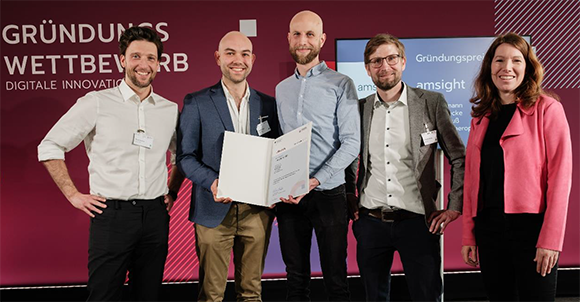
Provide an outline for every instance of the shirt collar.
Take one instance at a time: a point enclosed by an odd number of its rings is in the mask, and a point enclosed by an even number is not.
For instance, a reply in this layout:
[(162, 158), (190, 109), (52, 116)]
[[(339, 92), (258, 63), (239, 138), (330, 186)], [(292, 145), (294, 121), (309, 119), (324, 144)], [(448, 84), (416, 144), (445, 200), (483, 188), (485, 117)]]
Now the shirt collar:
[[(407, 87), (404, 82), (401, 82), (403, 86), (402, 88), (402, 92), (397, 101), (394, 102), (390, 105), (396, 105), (394, 104), (400, 103), (406, 106), (408, 102)], [(375, 95), (374, 108), (376, 108), (380, 106), (381, 105), (387, 106), (388, 107), (386, 103), (381, 101), (377, 91)]]
[[(231, 94), (226, 86), (223, 82), (223, 80), (220, 80), (225, 95), (227, 99), (230, 99), (234, 100), (234, 98)], [(242, 98), (242, 102), (250, 100), (249, 99), (250, 95), (250, 91), (248, 83), (246, 81), (246, 87), (244, 96)]]
[[(319, 75), (320, 74), (326, 70), (329, 69), (324, 60), (322, 62), (313, 67), (309, 70), (304, 78), (307, 78)], [(298, 79), (302, 77), (299, 72), (297, 67), (295, 70), (295, 75)]]
[[(124, 102), (128, 101), (132, 99), (137, 100), (138, 103), (140, 99), (139, 97), (125, 81), (125, 79), (124, 78), (119, 86), (119, 88)], [(144, 101), (148, 101), (153, 104), (157, 103), (155, 98), (156, 94), (153, 92), (153, 88), (151, 85), (151, 90), (149, 96), (147, 96), (144, 100)]]

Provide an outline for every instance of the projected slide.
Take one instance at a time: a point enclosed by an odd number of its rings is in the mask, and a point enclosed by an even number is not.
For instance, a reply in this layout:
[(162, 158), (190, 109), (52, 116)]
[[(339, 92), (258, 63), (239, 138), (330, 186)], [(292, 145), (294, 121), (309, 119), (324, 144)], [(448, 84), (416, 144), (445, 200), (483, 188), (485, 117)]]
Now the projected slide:
[[(443, 93), (449, 105), (452, 119), (464, 143), (467, 143), (470, 124), (470, 116), (471, 106), (469, 99), (473, 93), (472, 83), (477, 74), (486, 51), (495, 37), (463, 37), (461, 38), (425, 38), (399, 39), (404, 44), (407, 59), (406, 68), (403, 74), (403, 81), (412, 86)], [(359, 98), (363, 98), (376, 92), (376, 88), (365, 70), (363, 53), (368, 39), (336, 39), (336, 65), (338, 71), (351, 77), (355, 83)], [(530, 37), (524, 38), (530, 43)]]

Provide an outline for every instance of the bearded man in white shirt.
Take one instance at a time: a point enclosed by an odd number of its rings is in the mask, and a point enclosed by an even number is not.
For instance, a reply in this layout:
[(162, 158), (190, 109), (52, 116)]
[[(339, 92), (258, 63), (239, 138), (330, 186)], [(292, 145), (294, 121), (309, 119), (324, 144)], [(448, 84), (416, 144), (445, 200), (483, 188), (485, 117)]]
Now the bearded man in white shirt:
[[(38, 147), (38, 158), (45, 166), (58, 187), (73, 206), (91, 217), (89, 240), (89, 277), (88, 281), (89, 301), (116, 301), (121, 299), (123, 285), (129, 270), (130, 300), (154, 300), (158, 298), (168, 249), (169, 213), (183, 179), (177, 168), (173, 169), (170, 182), (172, 190), (168, 190), (166, 157), (168, 149), (174, 156), (178, 108), (176, 104), (154, 93), (151, 84), (159, 67), (159, 60), (163, 51), (162, 41), (153, 30), (143, 27), (131, 27), (124, 32), (119, 40), (120, 62), (125, 71), (124, 79), (118, 87), (90, 92), (83, 97), (56, 123)], [(83, 141), (89, 158), (90, 194), (79, 193), (70, 177), (64, 159), (64, 153), (73, 149)]]

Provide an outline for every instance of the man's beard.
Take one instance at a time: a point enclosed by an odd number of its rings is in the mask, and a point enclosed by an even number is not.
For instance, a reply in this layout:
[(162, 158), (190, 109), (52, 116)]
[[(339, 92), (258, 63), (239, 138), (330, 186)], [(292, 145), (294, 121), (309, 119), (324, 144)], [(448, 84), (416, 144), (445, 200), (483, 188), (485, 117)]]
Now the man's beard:
[(377, 79), (373, 79), (373, 81), (377, 88), (384, 91), (388, 91), (394, 87), (401, 81), (401, 77), (395, 74), (395, 76), (393, 80), (386, 80), (386, 79), (381, 81), (379, 75), (377, 75)]
[(152, 71), (151, 72), (149, 76), (149, 78), (146, 83), (142, 83), (137, 79), (137, 75), (135, 70), (126, 70), (128, 76), (131, 82), (137, 87), (141, 88), (145, 88), (149, 86), (152, 82), (155, 76), (154, 75)]
[(311, 50), (310, 51), (307, 56), (300, 56), (297, 54), (297, 50), (301, 48), (299, 47), (290, 47), (290, 53), (296, 63), (303, 65), (307, 64), (313, 61), (319, 54), (321, 47), (317, 47), (307, 48)]

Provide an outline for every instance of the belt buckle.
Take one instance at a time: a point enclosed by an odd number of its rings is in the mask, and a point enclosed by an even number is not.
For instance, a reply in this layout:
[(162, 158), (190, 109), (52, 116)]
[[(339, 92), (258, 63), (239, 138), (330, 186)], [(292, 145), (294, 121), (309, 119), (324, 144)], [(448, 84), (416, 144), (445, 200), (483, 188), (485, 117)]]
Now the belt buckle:
[(391, 213), (391, 214), (395, 212), (392, 209), (388, 208), (382, 208), (381, 211), (381, 221), (384, 222), (393, 222), (395, 221), (394, 218), (389, 218), (391, 219), (386, 218), (387, 216), (387, 214)]

